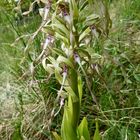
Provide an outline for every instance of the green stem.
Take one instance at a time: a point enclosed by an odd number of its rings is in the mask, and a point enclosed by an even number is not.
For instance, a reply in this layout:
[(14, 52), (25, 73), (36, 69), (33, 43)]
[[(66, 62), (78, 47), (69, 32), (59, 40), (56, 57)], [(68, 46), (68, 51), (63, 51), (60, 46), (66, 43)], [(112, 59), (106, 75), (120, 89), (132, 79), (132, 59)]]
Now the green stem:
[(78, 125), (80, 113), (80, 103), (78, 89), (78, 77), (77, 72), (73, 69), (71, 69), (70, 72), (69, 77), (70, 75), (69, 79), (70, 77), (69, 85), (70, 83), (70, 86), (74, 92), (78, 99), (78, 101), (74, 102), (73, 103), (73, 121), (74, 119), (72, 126), (73, 124), (74, 129), (76, 130), (76, 129)]

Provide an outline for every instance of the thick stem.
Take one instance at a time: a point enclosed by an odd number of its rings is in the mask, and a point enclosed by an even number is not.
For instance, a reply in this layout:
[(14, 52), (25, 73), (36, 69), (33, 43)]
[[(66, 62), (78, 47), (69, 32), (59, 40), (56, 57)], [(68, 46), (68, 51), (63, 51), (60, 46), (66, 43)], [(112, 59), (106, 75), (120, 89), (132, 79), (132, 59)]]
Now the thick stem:
[[(80, 102), (79, 98), (78, 85), (78, 77), (77, 72), (73, 69), (71, 69), (70, 72), (69, 77), (70, 75), (69, 80), (70, 78), (69, 82), (70, 86), (74, 92), (78, 99), (77, 101), (73, 101), (73, 113), (72, 111), (73, 117), (73, 124), (72, 124), (74, 129), (76, 130), (76, 129), (78, 125), (80, 113)], [(70, 94), (69, 96), (71, 96)]]

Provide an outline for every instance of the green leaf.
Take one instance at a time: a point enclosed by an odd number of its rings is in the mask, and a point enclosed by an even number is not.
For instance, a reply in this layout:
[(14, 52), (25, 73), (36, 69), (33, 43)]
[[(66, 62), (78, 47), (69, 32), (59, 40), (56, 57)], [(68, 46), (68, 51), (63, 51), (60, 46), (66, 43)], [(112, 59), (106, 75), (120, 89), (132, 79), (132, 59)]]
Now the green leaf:
[(46, 58), (51, 62), (51, 65), (52, 63), (54, 67), (59, 69), (60, 70), (62, 69), (60, 68), (59, 68), (59, 64), (53, 57), (50, 56)]
[(59, 19), (57, 16), (53, 16), (55, 17), (51, 20), (53, 20), (52, 27), (53, 27), (56, 32), (57, 30), (57, 34), (58, 33), (64, 36), (64, 37), (68, 37), (69, 38), (70, 33), (69, 32), (65, 25), (65, 23), (64, 23), (60, 20)]
[(69, 39), (69, 33), (70, 35), (69, 31), (65, 28), (66, 27), (61, 24), (56, 24), (58, 23), (52, 25), (55, 31), (57, 31), (57, 33), (58, 33), (64, 37), (68, 37)]
[(89, 62), (91, 60), (91, 56), (88, 51), (82, 48), (78, 48), (78, 51), (81, 57), (83, 58), (87, 57), (88, 59)]
[[(66, 23), (64, 22), (66, 21), (62, 20), (64, 19), (58, 16), (55, 16), (54, 22), (55, 21), (60, 23), (63, 24), (65, 26)], [(58, 21), (56, 21), (56, 20), (57, 20)]]
[(71, 95), (69, 95), (68, 100), (68, 108), (71, 114), (71, 118), (69, 115), (69, 120), (71, 120), (71, 124), (70, 124), (73, 128), (73, 129), (76, 134), (77, 137), (77, 126), (79, 118), (79, 102), (77, 101), (78, 102), (73, 101), (73, 99)]
[(99, 130), (98, 121), (96, 119), (96, 129), (94, 135), (93, 140), (101, 140)]
[(80, 76), (78, 76), (78, 90), (79, 94), (80, 104), (81, 106), (82, 96), (83, 92), (81, 91), (83, 91), (82, 86), (82, 80)]
[(89, 34), (91, 31), (89, 27), (85, 29), (86, 30), (82, 32), (79, 38), (79, 42), (83, 40), (88, 34), (89, 36)]
[(62, 62), (69, 66), (70, 67), (74, 69), (74, 67), (70, 60), (69, 59), (62, 56), (60, 56), (57, 58), (57, 62), (62, 63)]
[[(58, 56), (61, 55), (65, 55), (64, 51), (63, 53), (61, 49), (57, 48), (52, 48), (52, 52), (58, 55)], [(51, 48), (50, 47), (50, 49), (51, 49)]]
[(82, 135), (80, 139), (81, 140), (85, 140), (85, 139)]
[[(78, 140), (76, 132), (76, 128), (73, 128), (72, 125), (72, 121), (71, 123), (72, 119), (71, 121), (72, 117), (72, 113), (71, 110), (73, 108), (71, 105), (71, 109), (69, 109), (70, 108), (66, 105), (65, 105), (64, 109), (64, 113), (61, 129), (61, 135), (63, 140)], [(72, 101), (71, 104), (72, 105)]]
[(88, 26), (90, 26), (94, 24), (98, 24), (101, 20), (101, 17), (100, 16), (96, 14), (93, 14), (91, 15), (86, 18), (85, 24)]
[(78, 98), (70, 86), (69, 87), (67, 86), (65, 87), (64, 87), (67, 92), (71, 97), (73, 101), (74, 102), (80, 101), (79, 100)]
[(62, 41), (66, 44), (67, 44), (68, 46), (69, 42), (67, 37), (62, 35), (62, 34), (56, 32), (55, 37), (56, 35), (56, 38)]
[(53, 27), (49, 25), (45, 25), (42, 29), (42, 33), (43, 31), (45, 33), (53, 36), (55, 33), (55, 31), (51, 28)]
[(71, 11), (69, 12), (72, 12), (73, 19), (77, 19), (79, 15), (79, 13), (76, 1), (74, 0), (70, 0), (70, 7)]
[(90, 136), (88, 128), (88, 125), (86, 117), (84, 117), (78, 128), (79, 137), (81, 138), (82, 137), (86, 140), (90, 140)]
[(49, 73), (51, 74), (54, 73), (54, 66), (51, 64), (46, 64), (46, 59), (48, 58), (44, 58), (42, 61), (42, 65), (45, 70)]
[(92, 20), (96, 20), (100, 18), (100, 16), (96, 14), (92, 14), (88, 16), (86, 20), (88, 21)]
[(90, 6), (91, 5), (92, 7), (93, 4), (93, 0), (88, 0)]
[(55, 69), (55, 77), (61, 85), (63, 81), (63, 79), (62, 75), (61, 75), (59, 70), (56, 68)]
[(140, 74), (135, 74), (133, 75), (137, 82), (140, 82)]
[(55, 137), (55, 140), (62, 140), (60, 136), (55, 132), (52, 132), (54, 137)]

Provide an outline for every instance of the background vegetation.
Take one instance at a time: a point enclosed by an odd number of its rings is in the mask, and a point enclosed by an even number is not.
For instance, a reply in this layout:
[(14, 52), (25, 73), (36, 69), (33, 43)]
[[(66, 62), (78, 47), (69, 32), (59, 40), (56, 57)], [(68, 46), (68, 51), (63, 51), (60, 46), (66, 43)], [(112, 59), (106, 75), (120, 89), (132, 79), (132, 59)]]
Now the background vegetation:
[[(41, 52), (40, 45), (44, 38), (39, 33), (31, 45), (30, 55), (29, 53), (25, 60), (24, 53), (23, 53), (30, 35), (37, 30), (41, 22), (41, 18), (36, 10), (28, 15), (30, 16), (24, 16), (15, 8), (16, 4), (4, 0), (0, 2), (0, 60), (0, 139), (8, 140), (9, 139), (16, 140), (25, 139), (29, 140), (48, 139), (52, 139), (52, 131), (60, 132), (60, 128), (63, 110), (60, 112), (58, 116), (53, 119), (51, 126), (48, 122), (50, 119), (51, 113), (53, 106), (53, 102), (57, 95), (57, 90), (60, 86), (53, 76), (48, 83), (46, 73), (41, 65), (37, 65), (35, 69), (34, 78), (32, 76), (29, 70), (32, 65), (30, 56), (35, 57)], [(96, 61), (100, 66), (98, 67), (100, 75), (95, 71), (92, 80), (94, 79), (94, 83), (92, 87), (102, 110), (101, 112), (96, 110), (96, 106), (93, 102), (91, 97), (86, 88), (84, 92), (88, 94), (83, 94), (81, 113), (81, 120), (85, 115), (87, 118), (91, 136), (93, 136), (95, 129), (95, 118), (98, 118), (99, 128), (103, 140), (138, 140), (140, 131), (140, 54), (140, 17), (139, 13), (140, 5), (139, 0), (121, 0), (117, 1), (113, 0), (109, 2), (109, 10), (113, 25), (110, 31), (108, 39), (96, 45), (94, 51), (97, 55), (95, 57)], [(22, 5), (22, 12), (28, 10), (29, 4), (29, 0)], [(20, 40), (16, 40), (19, 36), (24, 36)]]

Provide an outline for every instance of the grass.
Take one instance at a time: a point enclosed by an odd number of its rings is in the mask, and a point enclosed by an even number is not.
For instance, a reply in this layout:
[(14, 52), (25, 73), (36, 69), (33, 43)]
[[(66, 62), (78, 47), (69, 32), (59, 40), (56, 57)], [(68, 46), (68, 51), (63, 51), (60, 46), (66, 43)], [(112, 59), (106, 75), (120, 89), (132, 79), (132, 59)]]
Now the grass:
[[(99, 71), (101, 76), (99, 77), (95, 70), (93, 77), (90, 79), (93, 83), (92, 88), (98, 100), (102, 110), (102, 112), (98, 112), (95, 105), (93, 103), (89, 93), (85, 88), (85, 93), (82, 101), (83, 103), (81, 111), (82, 117), (87, 116), (89, 126), (90, 134), (93, 135), (95, 128), (94, 118), (98, 117), (100, 127), (100, 131), (103, 140), (138, 140), (140, 131), (140, 90), (140, 47), (139, 49), (140, 41), (140, 33), (139, 31), (140, 27), (139, 6), (140, 8), (139, 0), (121, 0), (119, 1), (112, 1), (110, 7), (110, 11), (113, 23), (113, 26), (108, 39), (104, 41), (103, 47), (101, 43), (95, 45), (95, 52), (101, 56), (94, 59), (100, 64)], [(24, 42), (28, 43), (26, 38), (12, 48), (11, 48), (10, 44), (14, 42), (15, 38), (19, 35), (30, 34), (36, 30), (39, 24), (40, 19), (39, 16), (33, 16), (33, 21), (29, 19), (28, 22), (18, 25), (15, 30), (11, 25), (5, 15), (1, 14), (2, 21), (0, 31), (1, 29), (0, 47), (1, 45), (0, 54), (0, 92), (1, 96), (0, 103), (1, 104), (0, 109), (1, 113), (0, 122), (0, 139), (6, 140), (11, 139), (16, 140), (16, 138), (23, 139), (30, 139), (34, 140), (41, 139), (51, 139), (50, 133), (48, 130), (48, 122), (53, 105), (53, 102), (57, 92), (56, 90), (60, 86), (53, 77), (50, 83), (46, 83), (46, 73), (40, 65), (36, 66), (35, 76), (37, 83), (33, 82), (32, 89), (28, 88), (33, 80), (27, 70), (31, 63), (29, 59), (26, 60), (23, 65), (19, 65), (23, 57)], [(43, 39), (43, 36), (39, 35), (32, 46), (30, 55), (38, 55), (40, 51), (39, 45)], [(62, 118), (62, 111), (53, 121), (50, 129), (59, 132), (60, 130), (60, 122)], [(21, 77), (23, 73), (27, 73), (20, 82), (14, 77)], [(8, 16), (15, 25), (12, 13), (8, 15)]]

